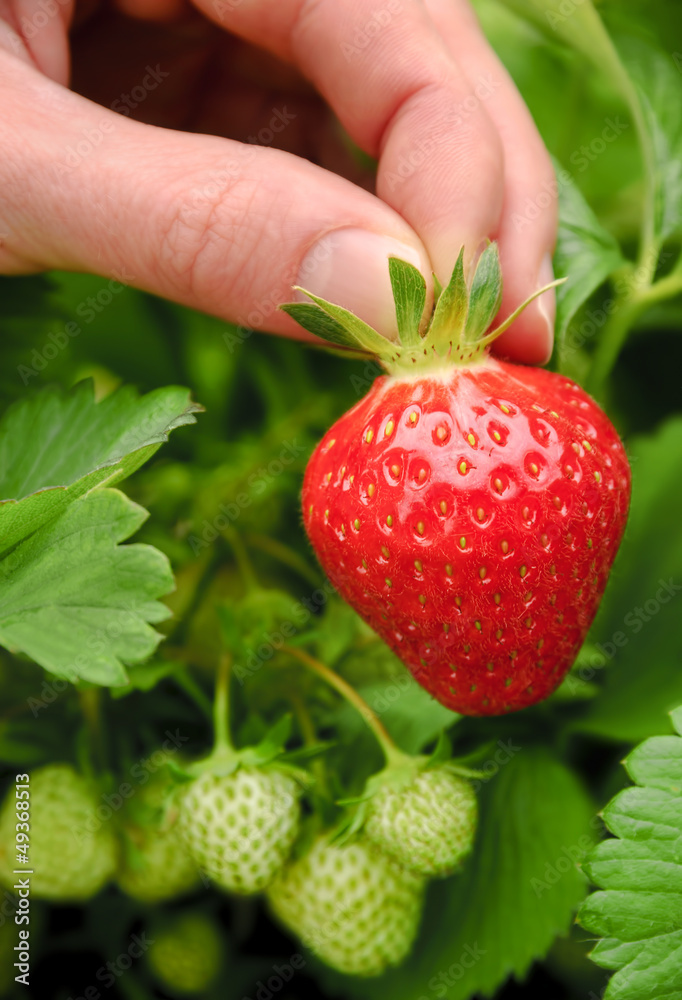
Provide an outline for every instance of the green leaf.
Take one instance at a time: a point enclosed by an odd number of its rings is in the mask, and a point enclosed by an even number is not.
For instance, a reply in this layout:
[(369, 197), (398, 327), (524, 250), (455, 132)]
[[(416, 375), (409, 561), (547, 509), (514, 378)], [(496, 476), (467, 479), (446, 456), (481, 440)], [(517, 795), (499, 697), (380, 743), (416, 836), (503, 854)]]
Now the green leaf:
[(556, 338), (561, 358), (572, 348), (566, 341), (566, 335), (570, 322), (578, 310), (589, 297), (608, 277), (625, 264), (619, 245), (613, 236), (605, 230), (577, 187), (559, 164), (555, 162), (555, 168), (559, 179), (559, 228), (554, 259), (554, 270), (557, 277), (567, 277), (567, 281), (557, 288)]
[(426, 302), (426, 283), (424, 277), (417, 268), (407, 262), (395, 257), (389, 257), (389, 272), (396, 310), (397, 324), (402, 347), (416, 347), (421, 343), (420, 326)]
[[(380, 357), (392, 354), (392, 344), (353, 313), (340, 306), (328, 302), (302, 288), (296, 288), (309, 297), (325, 318), (313, 320), (319, 327), (313, 330), (309, 325), (305, 328), (331, 342), (355, 349), (359, 349)], [(305, 327), (300, 317), (304, 318), (308, 323), (313, 322), (310, 305), (304, 303), (287, 303), (280, 307)], [(307, 312), (301, 313), (300, 305), (307, 306)]]
[(464, 275), (464, 246), (460, 251), (448, 285), (444, 287), (438, 299), (431, 323), (424, 344), (426, 349), (435, 348), (437, 354), (444, 355), (450, 342), (459, 340), (466, 324), (468, 304), (468, 291)]
[(95, 401), (92, 381), (86, 380), (67, 392), (49, 387), (12, 405), (0, 421), (0, 498), (0, 551), (4, 551), (59, 514), (71, 503), (95, 487), (118, 482), (132, 473), (153, 455), (174, 428), (196, 421), (194, 415), (201, 407), (191, 402), (187, 389), (172, 387), (157, 390), (140, 398), (131, 387), (123, 387), (99, 402)]
[(0, 642), (13, 652), (22, 651), (52, 673), (72, 679), (81, 678), (104, 685), (123, 685), (128, 679), (124, 665), (142, 661), (154, 651), (161, 637), (150, 625), (168, 618), (170, 611), (156, 599), (173, 589), (173, 577), (166, 557), (149, 545), (137, 544), (122, 546), (118, 544), (138, 529), (148, 514), (117, 490), (102, 489), (76, 501), (59, 516), (37, 530), (0, 561)]
[(682, 79), (668, 52), (664, 52), (643, 38), (621, 38), (617, 44), (622, 59), (635, 85), (643, 112), (645, 125), (649, 140), (649, 153), (652, 163), (654, 205), (653, 230), (655, 239), (659, 243), (682, 230)]
[[(682, 739), (678, 736), (651, 738), (636, 748), (624, 762), (628, 772), (639, 787), (628, 788), (618, 794), (604, 810), (604, 822), (615, 836), (600, 843), (590, 855), (585, 870), (600, 890), (593, 893), (580, 908), (579, 921), (586, 930), (602, 938), (591, 954), (593, 961), (604, 968), (615, 970), (604, 995), (605, 1000), (677, 1000), (682, 997), (682, 837)], [(679, 708), (675, 717), (678, 722), (682, 720)]]
[(499, 260), (499, 251), (496, 243), (490, 243), (480, 256), (470, 289), (468, 311), (465, 329), (466, 339), (470, 342), (475, 341), (486, 332), (498, 312), (502, 297), (502, 279)]
[(491, 996), (512, 974), (522, 980), (535, 960), (546, 953), (556, 935), (568, 933), (574, 910), (584, 896), (588, 885), (576, 866), (594, 841), (589, 829), (594, 810), (585, 792), (572, 773), (541, 748), (523, 747), (501, 766), (498, 774), (483, 786), (479, 827), (474, 853), (460, 875), (431, 885), (423, 925), (412, 955), (404, 965), (375, 982), (334, 978), (335, 995), (351, 994), (369, 1000), (418, 1000), (422, 997), (442, 996), (452, 1000), (464, 1000), (475, 995)]
[(135, 665), (128, 670), (128, 684), (118, 687), (112, 688), (111, 695), (115, 698), (121, 698), (137, 690), (146, 692), (152, 690), (159, 682), (183, 669), (182, 664), (177, 661), (158, 661)]
[(583, 680), (602, 682), (601, 694), (588, 705), (584, 716), (574, 724), (579, 729), (620, 741), (635, 742), (660, 731), (666, 723), (666, 713), (682, 702), (682, 637), (679, 626), (682, 603), (682, 536), (679, 529), (679, 498), (682, 494), (682, 417), (668, 420), (654, 434), (635, 438), (629, 447), (633, 481), (632, 503), (625, 535), (597, 618), (589, 637), (596, 649), (579, 670)]

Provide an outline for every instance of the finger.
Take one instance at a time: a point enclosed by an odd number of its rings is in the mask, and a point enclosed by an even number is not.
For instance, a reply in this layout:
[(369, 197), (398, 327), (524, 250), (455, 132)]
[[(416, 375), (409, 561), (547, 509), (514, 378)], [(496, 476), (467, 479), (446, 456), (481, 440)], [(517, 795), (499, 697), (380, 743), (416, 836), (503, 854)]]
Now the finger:
[[(504, 203), (499, 226), (490, 235), (498, 238), (504, 283), (504, 295), (499, 318), (503, 319), (536, 290), (553, 280), (551, 256), (555, 244), (558, 218), (555, 177), (551, 161), (529, 111), (510, 77), (489, 46), (467, 0), (426, 0), (429, 11), (449, 49), (474, 86), (486, 89), (485, 107), (501, 138), (505, 160)], [(551, 355), (555, 312), (555, 294), (552, 289), (534, 301), (496, 343), (495, 351), (526, 362), (544, 363)]]
[[(0, 227), (7, 235), (0, 252), (0, 268), (7, 273), (42, 268), (62, 268), (99, 273), (217, 315), (241, 325), (292, 334), (301, 330), (276, 307), (292, 298), (292, 284), (317, 285), (323, 295), (351, 309), (389, 336), (396, 332), (387, 261), (389, 254), (401, 256), (428, 272), (428, 258), (417, 237), (402, 218), (373, 195), (289, 153), (209, 136), (190, 135), (143, 125), (94, 104), (50, 82), (28, 66), (8, 56), (0, 62), (0, 141), (5, 154), (0, 162), (0, 186), (5, 196), (0, 213)], [(285, 108), (273, 108), (272, 129), (278, 132), (287, 127), (289, 114)]]
[(15, 55), (32, 61), (45, 75), (62, 84), (67, 85), (69, 74), (69, 55), (66, 28), (70, 22), (73, 11), (73, 0), (3, 0), (0, 4), (0, 17), (4, 22), (0, 36), (2, 45)]
[(483, 239), (499, 225), (503, 191), (503, 157), (497, 132), (466, 78), (446, 48), (422, 3), (417, 0), (280, 0), (194, 0), (203, 11), (230, 30), (296, 63), (326, 98), (353, 139), (369, 154), (379, 158), (377, 194), (408, 221), (425, 244), (440, 280), (448, 279), (462, 243), (472, 256)]

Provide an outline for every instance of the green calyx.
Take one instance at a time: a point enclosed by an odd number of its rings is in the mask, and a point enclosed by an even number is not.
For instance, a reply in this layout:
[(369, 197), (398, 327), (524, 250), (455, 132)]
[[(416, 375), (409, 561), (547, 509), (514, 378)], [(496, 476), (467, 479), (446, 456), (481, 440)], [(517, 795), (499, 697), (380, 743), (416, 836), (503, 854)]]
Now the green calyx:
[(467, 277), (464, 272), (464, 247), (460, 251), (449, 283), (442, 290), (434, 276), (437, 291), (431, 315), (425, 319), (426, 283), (420, 271), (411, 264), (396, 257), (390, 257), (388, 263), (400, 340), (394, 342), (388, 340), (350, 311), (328, 302), (297, 286), (312, 301), (308, 303), (287, 303), (280, 306), (306, 330), (356, 356), (376, 358), (390, 375), (402, 376), (447, 368), (452, 365), (470, 366), (484, 359), (492, 342), (509, 327), (530, 302), (546, 291), (562, 283), (565, 279), (559, 279), (539, 289), (516, 309), (507, 319), (492, 331), (487, 331), (499, 309), (502, 297), (502, 278), (497, 243), (490, 242)]

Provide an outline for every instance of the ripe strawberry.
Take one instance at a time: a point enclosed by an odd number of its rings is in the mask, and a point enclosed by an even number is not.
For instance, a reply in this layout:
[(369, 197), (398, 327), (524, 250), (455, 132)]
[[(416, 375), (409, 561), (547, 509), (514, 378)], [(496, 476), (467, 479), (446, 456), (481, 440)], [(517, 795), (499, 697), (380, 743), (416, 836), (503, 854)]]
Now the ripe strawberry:
[(164, 989), (174, 995), (180, 996), (205, 994), (220, 973), (224, 943), (214, 923), (201, 913), (186, 913), (152, 930), (148, 960), (152, 970)]
[(317, 838), (307, 854), (286, 867), (266, 892), (273, 913), (329, 966), (350, 975), (375, 976), (403, 961), (410, 951), (417, 932), (423, 906), (424, 880), (400, 869), (394, 862), (361, 837), (340, 846), (331, 842), (324, 835)]
[(274, 764), (267, 767), (239, 766), (226, 775), (207, 771), (182, 789), (179, 805), (179, 830), (190, 853), (199, 867), (220, 886), (235, 893), (246, 894), (259, 892), (269, 884), (286, 861), (299, 829), (300, 808), (299, 803), (300, 789), (294, 778)]
[[(32, 870), (30, 885), (32, 895), (48, 899), (76, 901), (85, 900), (95, 895), (114, 874), (118, 863), (118, 844), (110, 821), (99, 821), (96, 811), (102, 803), (92, 785), (69, 765), (57, 764), (43, 767), (30, 774), (28, 869)], [(18, 876), (11, 873), (20, 866), (15, 863), (15, 828), (17, 823), (15, 790), (11, 786), (0, 812), (0, 880), (7, 886), (13, 886)]]
[(177, 829), (177, 809), (164, 809), (164, 796), (168, 789), (167, 783), (158, 781), (144, 787), (130, 802), (122, 827), (125, 837), (124, 861), (117, 877), (118, 885), (127, 895), (147, 903), (155, 903), (170, 899), (194, 888), (200, 881), (197, 865), (186, 849)]
[(408, 666), (417, 680), (445, 706), (468, 715), (492, 715), (518, 710), (549, 696), (567, 672), (595, 615), (625, 526), (630, 490), (629, 466), (622, 444), (607, 417), (579, 386), (560, 375), (489, 358), (487, 347), (514, 317), (486, 336), (485, 331), (500, 306), (501, 280), (496, 247), (492, 243), (482, 254), (469, 285), (465, 282), (461, 255), (423, 336), (419, 328), (425, 300), (424, 280), (412, 266), (392, 258), (389, 262), (402, 343), (391, 344), (349, 312), (310, 295), (315, 304), (293, 304), (283, 307), (309, 329), (339, 344), (374, 352), (389, 373), (377, 379), (367, 395), (329, 430), (309, 460), (303, 488), (304, 525), (319, 559), (334, 586)]
[(390, 770), (380, 775), (377, 789), (368, 802), (363, 829), (368, 839), (402, 866), (420, 875), (431, 877), (445, 877), (456, 871), (472, 850), (477, 820), (477, 800), (471, 784), (448, 767), (442, 765), (420, 769), (402, 777), (399, 772), (392, 777)]

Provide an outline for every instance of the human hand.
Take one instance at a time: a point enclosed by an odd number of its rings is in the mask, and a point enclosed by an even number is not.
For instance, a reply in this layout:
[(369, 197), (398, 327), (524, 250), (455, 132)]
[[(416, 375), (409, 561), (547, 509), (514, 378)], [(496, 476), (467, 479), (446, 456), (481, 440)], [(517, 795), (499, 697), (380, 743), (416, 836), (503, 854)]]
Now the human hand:
[[(250, 327), (299, 337), (301, 329), (275, 306), (291, 299), (294, 283), (348, 307), (389, 337), (396, 331), (386, 258), (395, 253), (446, 282), (462, 243), (473, 256), (486, 237), (498, 239), (505, 284), (500, 320), (552, 276), (550, 257), (556, 232), (556, 204), (543, 207), (554, 177), (550, 161), (523, 101), (484, 38), (465, 0), (196, 0), (204, 19), (177, 0), (119, 0), (118, 11), (88, 11), (73, 33), (74, 92), (67, 90), (69, 71), (68, 27), (73, 14), (71, 0), (0, 0), (0, 131), (4, 153), (0, 169), (0, 270), (6, 274), (61, 268), (100, 273)], [(525, 362), (543, 362), (551, 351), (555, 293), (550, 290), (533, 303), (495, 345), (498, 351)], [(375, 195), (366, 190), (373, 178), (351, 154), (329, 107), (358, 146), (378, 161)]]

